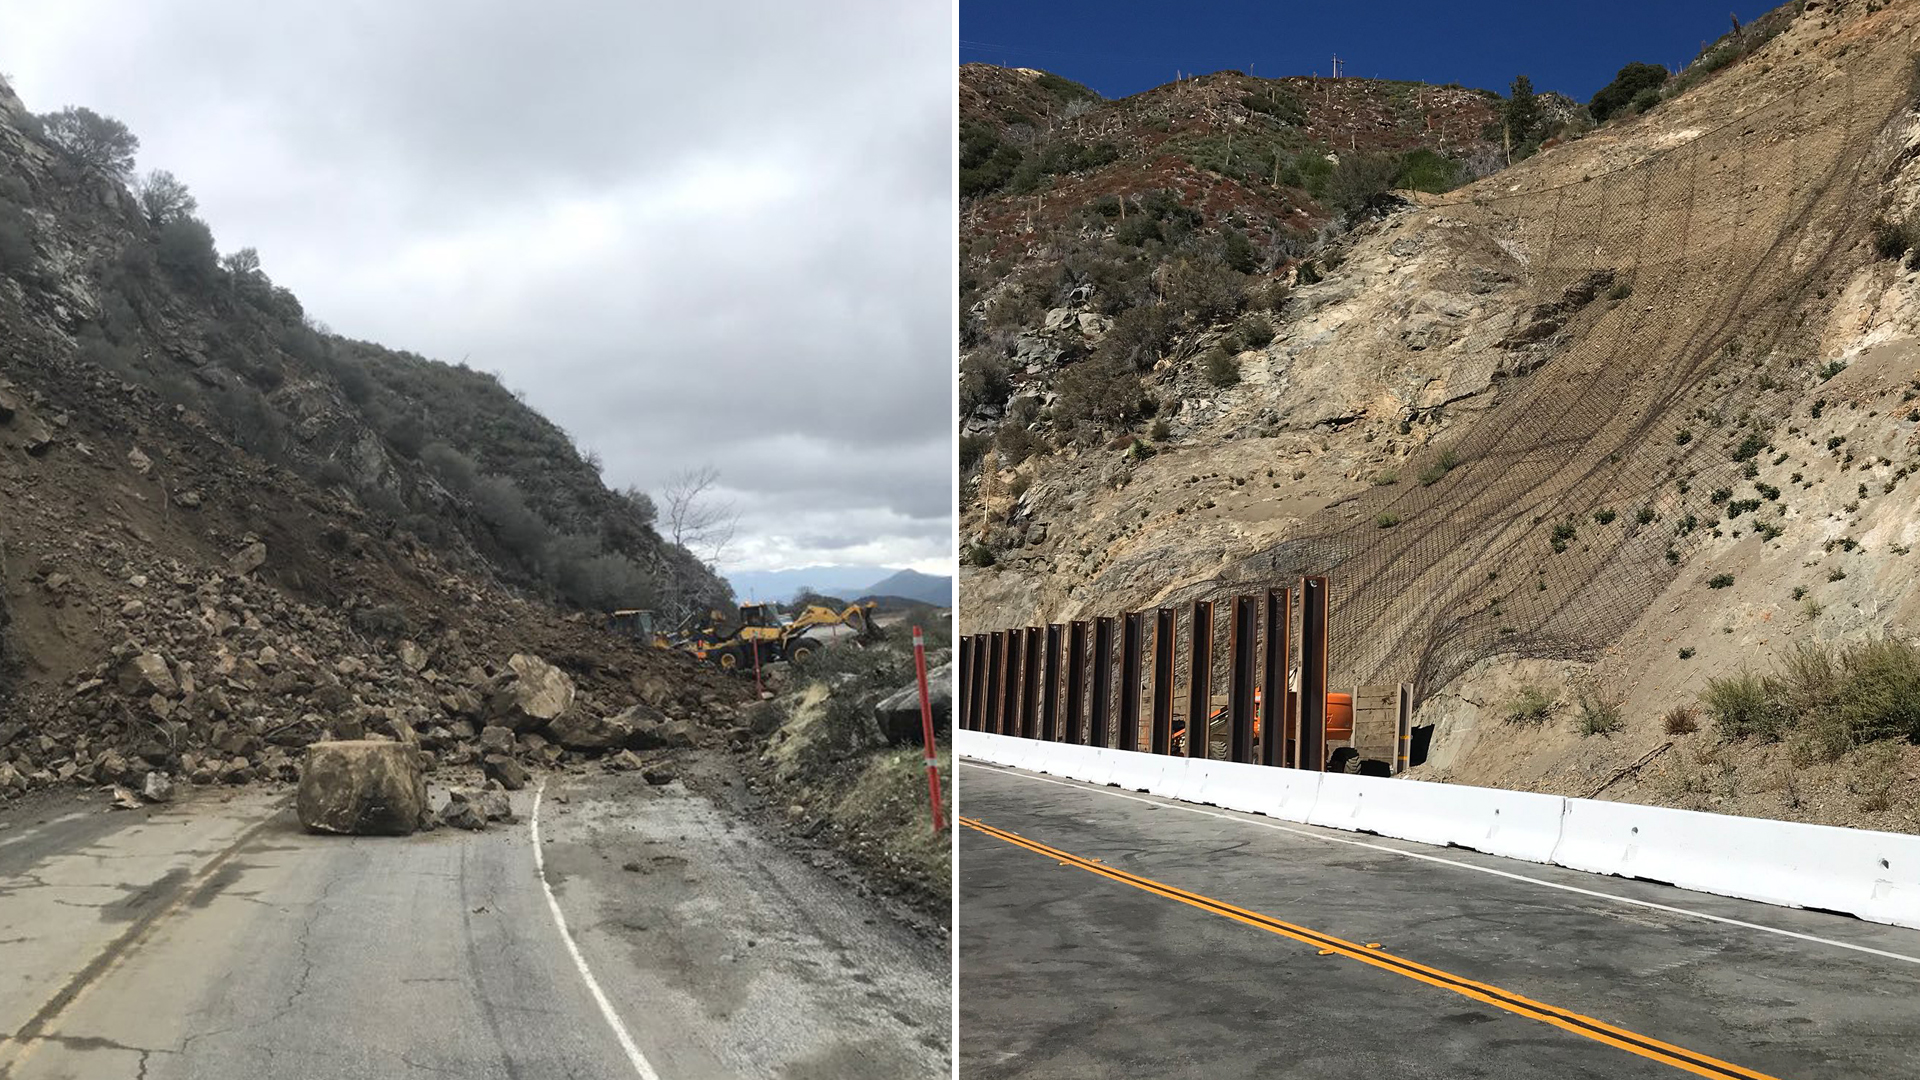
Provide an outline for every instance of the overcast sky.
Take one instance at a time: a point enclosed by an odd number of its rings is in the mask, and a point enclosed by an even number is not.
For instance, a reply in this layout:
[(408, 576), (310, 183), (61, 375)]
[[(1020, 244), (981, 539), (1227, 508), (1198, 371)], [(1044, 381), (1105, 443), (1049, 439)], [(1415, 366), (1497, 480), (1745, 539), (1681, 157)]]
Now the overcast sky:
[(124, 120), (141, 139), (140, 169), (168, 168), (191, 187), (223, 250), (258, 247), (264, 269), (334, 331), (494, 372), (605, 460), (608, 483), (657, 490), (675, 470), (712, 463), (743, 510), (741, 537), (726, 569), (862, 563), (949, 573), (951, 544), (952, 14), (947, 4), (914, 2), (551, 3), (196, 0), (153, 3), (0, 0), (0, 69), (34, 112), (81, 104)]

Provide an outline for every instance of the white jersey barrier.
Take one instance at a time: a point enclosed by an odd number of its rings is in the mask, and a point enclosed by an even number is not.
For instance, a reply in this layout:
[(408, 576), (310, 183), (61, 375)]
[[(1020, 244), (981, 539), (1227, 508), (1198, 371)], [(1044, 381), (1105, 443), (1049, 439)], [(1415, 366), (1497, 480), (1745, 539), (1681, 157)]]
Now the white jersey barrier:
[(1871, 921), (1920, 929), (1920, 836), (1823, 826), (1419, 781), (1330, 774), (1037, 741), (964, 730), (955, 733), (962, 757), (1296, 822), (1473, 850), (1600, 874), (1647, 879), (1691, 890), (1785, 906), (1836, 911)]

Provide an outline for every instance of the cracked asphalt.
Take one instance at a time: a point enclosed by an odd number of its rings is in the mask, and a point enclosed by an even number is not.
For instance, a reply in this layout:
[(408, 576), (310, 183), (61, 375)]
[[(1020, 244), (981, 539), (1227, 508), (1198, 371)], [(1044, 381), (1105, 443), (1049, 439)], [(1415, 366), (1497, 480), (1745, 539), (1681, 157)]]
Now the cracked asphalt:
[[(94, 794), (0, 809), (0, 1078), (7, 1080), (303, 1077), (315, 1080), (441, 1075), (478, 1078), (621, 1077), (637, 1074), (570, 955), (535, 871), (529, 822), (533, 791), (515, 793), (520, 822), (473, 833), (442, 830), (401, 839), (308, 836), (294, 820), (287, 796), (248, 790), (203, 792), (172, 806), (109, 813)], [(652, 789), (631, 774), (550, 777), (540, 811), (546, 876), (583, 959), (650, 1066), (660, 1077), (941, 1077), (949, 1074), (950, 988), (945, 945), (916, 936), (857, 895), (678, 783)]]

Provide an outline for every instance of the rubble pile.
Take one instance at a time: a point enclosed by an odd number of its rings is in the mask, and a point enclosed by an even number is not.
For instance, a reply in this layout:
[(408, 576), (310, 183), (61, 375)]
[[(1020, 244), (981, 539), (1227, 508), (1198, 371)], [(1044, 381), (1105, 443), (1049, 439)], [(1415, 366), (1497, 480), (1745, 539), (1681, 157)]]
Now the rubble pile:
[[(530, 770), (608, 754), (695, 746), (732, 723), (742, 690), (687, 665), (673, 679), (655, 669), (673, 658), (649, 657), (646, 663), (608, 663), (572, 656), (589, 674), (589, 689), (554, 663), (528, 651), (504, 655), (469, 629), (443, 625), (415, 637), (386, 638), (361, 631), (370, 600), (333, 608), (293, 600), (258, 574), (274, 557), (267, 544), (252, 538), (215, 569), (164, 558), (143, 562), (123, 546), (103, 589), (89, 589), (50, 559), (25, 571), (39, 603), (99, 616), (113, 645), (61, 685), (33, 694), (15, 714), (0, 716), (0, 797), (55, 783), (114, 785), (154, 802), (170, 798), (175, 780), (197, 785), (298, 780), (303, 749), (325, 740), (402, 743), (412, 748), (423, 770), (468, 765), (503, 790), (516, 790), (530, 783)], [(594, 645), (598, 632), (582, 626), (576, 644)]]

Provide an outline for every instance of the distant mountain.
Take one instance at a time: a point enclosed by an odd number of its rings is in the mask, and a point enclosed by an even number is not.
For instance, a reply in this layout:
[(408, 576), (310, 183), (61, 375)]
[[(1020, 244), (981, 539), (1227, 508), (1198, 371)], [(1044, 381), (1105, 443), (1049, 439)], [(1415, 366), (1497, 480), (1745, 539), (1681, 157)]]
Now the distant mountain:
[(805, 588), (832, 595), (851, 597), (864, 594), (870, 584), (893, 573), (892, 568), (873, 566), (820, 566), (786, 570), (764, 571), (753, 570), (737, 571), (726, 576), (737, 600), (787, 601), (798, 591)]
[(786, 602), (803, 589), (848, 599), (872, 596), (888, 596), (944, 606), (951, 605), (952, 578), (913, 571), (870, 566), (820, 566), (797, 569), (770, 571), (738, 571), (727, 576), (737, 600)]
[(952, 604), (953, 579), (949, 576), (929, 575), (908, 569), (899, 571), (861, 590), (858, 596), (897, 597), (945, 607)]

